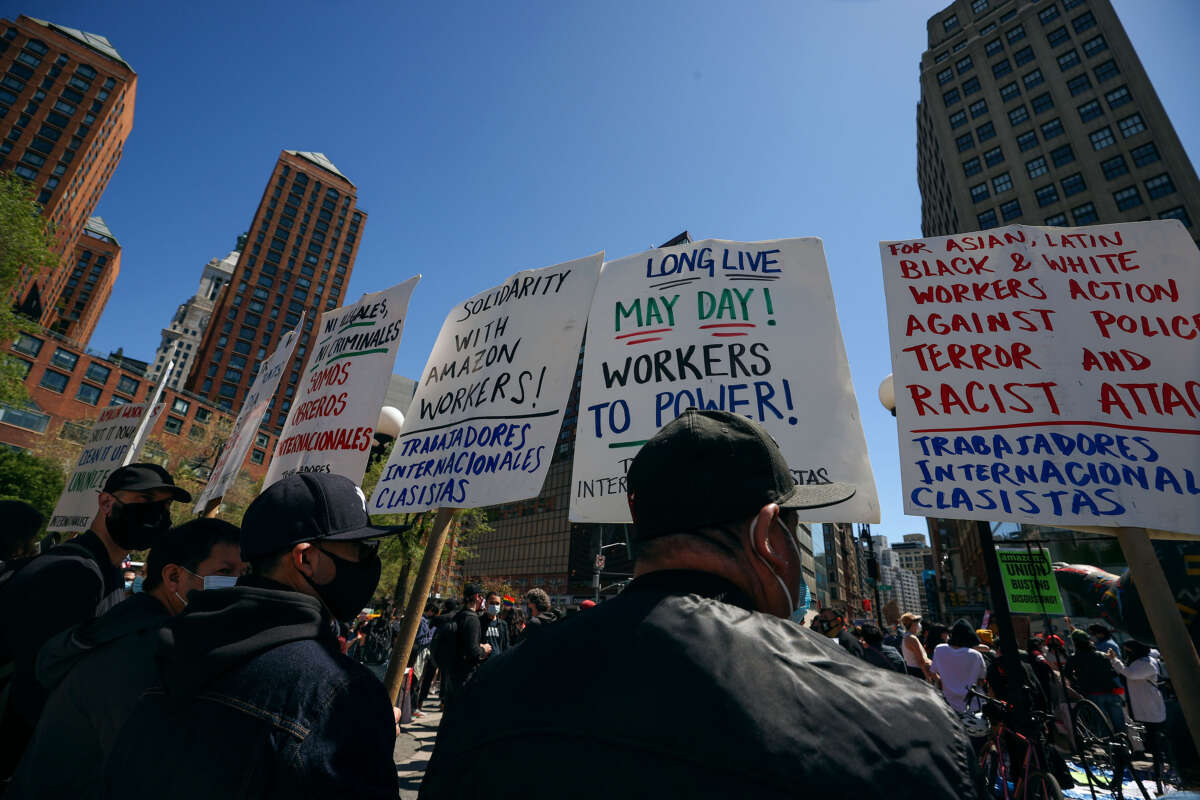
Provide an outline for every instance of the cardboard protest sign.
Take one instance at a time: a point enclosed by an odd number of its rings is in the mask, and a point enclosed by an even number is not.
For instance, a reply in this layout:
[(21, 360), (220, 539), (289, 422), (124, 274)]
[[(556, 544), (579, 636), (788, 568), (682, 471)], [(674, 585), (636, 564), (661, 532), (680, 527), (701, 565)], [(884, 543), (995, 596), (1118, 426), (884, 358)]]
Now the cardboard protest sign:
[(203, 513), (210, 502), (222, 498), (226, 493), (236, 477), (254, 440), (263, 417), (275, 393), (284, 370), (290, 361), (303, 324), (303, 314), (297, 327), (283, 335), (276, 350), (260, 364), (257, 375), (248, 392), (225, 447), (222, 452), (204, 490), (197, 499), (194, 511), (198, 514)]
[(800, 484), (849, 483), (857, 488), (856, 496), (830, 507), (805, 511), (804, 520), (879, 522), (879, 507), (821, 242), (808, 237), (749, 243), (711, 240), (652, 250), (605, 264), (589, 317), (572, 483), (570, 520), (580, 522), (630, 522), (624, 477), (640, 446), (689, 407), (727, 410), (761, 423), (777, 442)]
[(1066, 615), (1053, 568), (1049, 551), (1039, 548), (1028, 550), (1022, 549), (997, 549), (996, 553), (1010, 610), (1017, 614), (1045, 614)]
[(267, 487), (283, 477), (298, 472), (319, 472), (340, 474), (359, 484), (363, 478), (381, 406), (384, 400), (403, 331), (410, 296), (422, 276), (418, 275), (389, 289), (362, 297), (358, 302), (325, 312), (318, 321), (316, 338), (263, 485)]
[(1195, 533), (1200, 506), (1200, 252), (1178, 220), (1068, 228), (1013, 226), (964, 235), (881, 243), (890, 332), (906, 513), (921, 515), (1062, 525), (1131, 526)]
[[(88, 440), (83, 449), (51, 516), (47, 531), (80, 531), (88, 529), (97, 510), (97, 494), (103, 487), (110, 473), (125, 463), (136, 461), (138, 452), (130, 453), (140, 425), (147, 413), (148, 404), (125, 404), (104, 409), (90, 430)], [(149, 425), (153, 424), (163, 409), (159, 403), (149, 415)]]
[(603, 258), (601, 253), (579, 260), (515, 274), (499, 286), (486, 290), (455, 306), (446, 317), (389, 460), (368, 507), (369, 514), (419, 511), (441, 506), (472, 508), (536, 497), (544, 483), (574, 379), (582, 337)]

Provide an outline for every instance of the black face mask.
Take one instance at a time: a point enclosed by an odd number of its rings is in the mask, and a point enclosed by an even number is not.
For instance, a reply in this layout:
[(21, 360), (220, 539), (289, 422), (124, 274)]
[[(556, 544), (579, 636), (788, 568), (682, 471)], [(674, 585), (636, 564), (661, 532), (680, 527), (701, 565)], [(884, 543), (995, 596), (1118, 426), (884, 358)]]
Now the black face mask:
[(335, 563), (336, 573), (334, 580), (326, 584), (318, 584), (306, 575), (305, 578), (318, 594), (336, 620), (345, 621), (354, 618), (371, 599), (380, 581), (382, 564), (378, 555), (373, 553), (359, 561), (351, 561), (340, 557), (318, 547), (321, 552)]
[(127, 551), (144, 550), (153, 546), (159, 537), (170, 528), (171, 519), (165, 502), (141, 503), (124, 503), (116, 499), (106, 518), (106, 526), (109, 534), (116, 544)]

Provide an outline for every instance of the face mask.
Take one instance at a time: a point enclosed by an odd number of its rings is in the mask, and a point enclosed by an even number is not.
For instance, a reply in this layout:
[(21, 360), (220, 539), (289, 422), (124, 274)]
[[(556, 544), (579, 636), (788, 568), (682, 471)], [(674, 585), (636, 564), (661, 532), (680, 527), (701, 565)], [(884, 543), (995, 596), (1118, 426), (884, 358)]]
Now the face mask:
[(322, 549), (322, 554), (330, 559), (336, 567), (336, 574), (334, 580), (324, 585), (316, 584), (306, 574), (305, 578), (318, 594), (336, 620), (346, 620), (355, 617), (370, 600), (376, 589), (381, 575), (382, 564), (377, 554), (373, 553), (366, 558), (356, 562), (342, 558)]
[(160, 535), (169, 529), (171, 520), (165, 503), (125, 503), (115, 500), (106, 518), (106, 526), (110, 536), (117, 545), (128, 551), (144, 550), (153, 546)]
[[(755, 553), (776, 579), (788, 600), (788, 617), (790, 618), (797, 612), (798, 607), (793, 598), (792, 592), (788, 588), (784, 580), (771, 566), (762, 555), (755, 550)], [(774, 519), (785, 532), (786, 537), (796, 552), (797, 564), (801, 563), (800, 552), (791, 531), (786, 528), (778, 516)], [(754, 522), (751, 522), (749, 533), (753, 542)]]
[(204, 590), (228, 588), (235, 586), (238, 579), (236, 576), (217, 575), (210, 575), (203, 578), (203, 586)]
[(499, 615), (501, 608), (499, 604), (495, 604), (486, 606), (487, 613), (495, 617)]
[(144, 579), (141, 575), (133, 579), (131, 588), (133, 593), (139, 593), (143, 591), (143, 587)]
[(124, 586), (126, 591), (132, 591), (133, 581), (129, 580), (130, 581), (124, 581)]

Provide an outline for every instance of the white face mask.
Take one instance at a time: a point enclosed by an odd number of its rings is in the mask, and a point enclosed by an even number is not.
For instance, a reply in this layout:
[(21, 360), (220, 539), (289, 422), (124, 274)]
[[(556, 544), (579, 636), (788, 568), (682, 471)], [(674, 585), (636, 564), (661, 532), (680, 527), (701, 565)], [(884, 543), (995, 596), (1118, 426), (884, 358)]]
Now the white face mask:
[(499, 615), (501, 608), (502, 607), (498, 604), (487, 605), (486, 609), (487, 613), (494, 617)]
[[(771, 566), (762, 555), (755, 550), (755, 553), (776, 579), (787, 598), (788, 604), (788, 617), (792, 618), (799, 609), (783, 578)], [(778, 514), (774, 519), (785, 532), (786, 537), (796, 552), (797, 564), (801, 564), (800, 552), (794, 535), (783, 524)], [(751, 521), (749, 532), (752, 543), (755, 522)]]

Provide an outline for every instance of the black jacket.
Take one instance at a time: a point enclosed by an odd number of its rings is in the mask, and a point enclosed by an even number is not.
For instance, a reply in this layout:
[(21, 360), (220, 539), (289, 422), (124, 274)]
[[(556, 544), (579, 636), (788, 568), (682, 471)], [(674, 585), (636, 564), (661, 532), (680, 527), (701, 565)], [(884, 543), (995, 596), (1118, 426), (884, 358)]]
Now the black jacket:
[(105, 798), (149, 797), (168, 785), (176, 798), (250, 797), (295, 799), (341, 797), (394, 799), (398, 792), (393, 754), (395, 731), (391, 706), (381, 683), (365, 668), (342, 654), (321, 602), (263, 578), (242, 578), (234, 588), (194, 592), (186, 611), (164, 628), (158, 657), (159, 683), (139, 699), (111, 754), (104, 775)]
[(4, 798), (62, 797), (87, 798), (100, 796), (97, 778), (123, 724), (141, 693), (155, 682), (157, 674), (154, 661), (160, 627), (171, 618), (161, 603), (150, 594), (138, 593), (98, 618), (60, 634), (43, 645), (36, 663), (37, 679), (50, 693), (35, 732)]
[(554, 608), (550, 608), (545, 611), (539, 611), (537, 615), (528, 619), (521, 636), (521, 642), (527, 641), (540, 635), (547, 630), (551, 625), (564, 619), (563, 614)]
[[(642, 575), (614, 600), (548, 628), (539, 636), (482, 665), (465, 691), (460, 704), (446, 712), (419, 794), (424, 799), (487, 797), (491, 799), (567, 796), (574, 798), (693, 798), (874, 797), (884, 790), (889, 800), (973, 797), (970, 746), (956, 718), (930, 686), (868, 665), (824, 637), (791, 622), (749, 610), (750, 602), (734, 585), (708, 573), (673, 571)], [(536, 768), (513, 771), (510, 765), (528, 760), (528, 753), (537, 753)]]
[(879, 648), (868, 646), (863, 647), (863, 658), (870, 663), (882, 668), (896, 671), (903, 674), (907, 674), (907, 669), (903, 657), (897, 649), (883, 643)]

